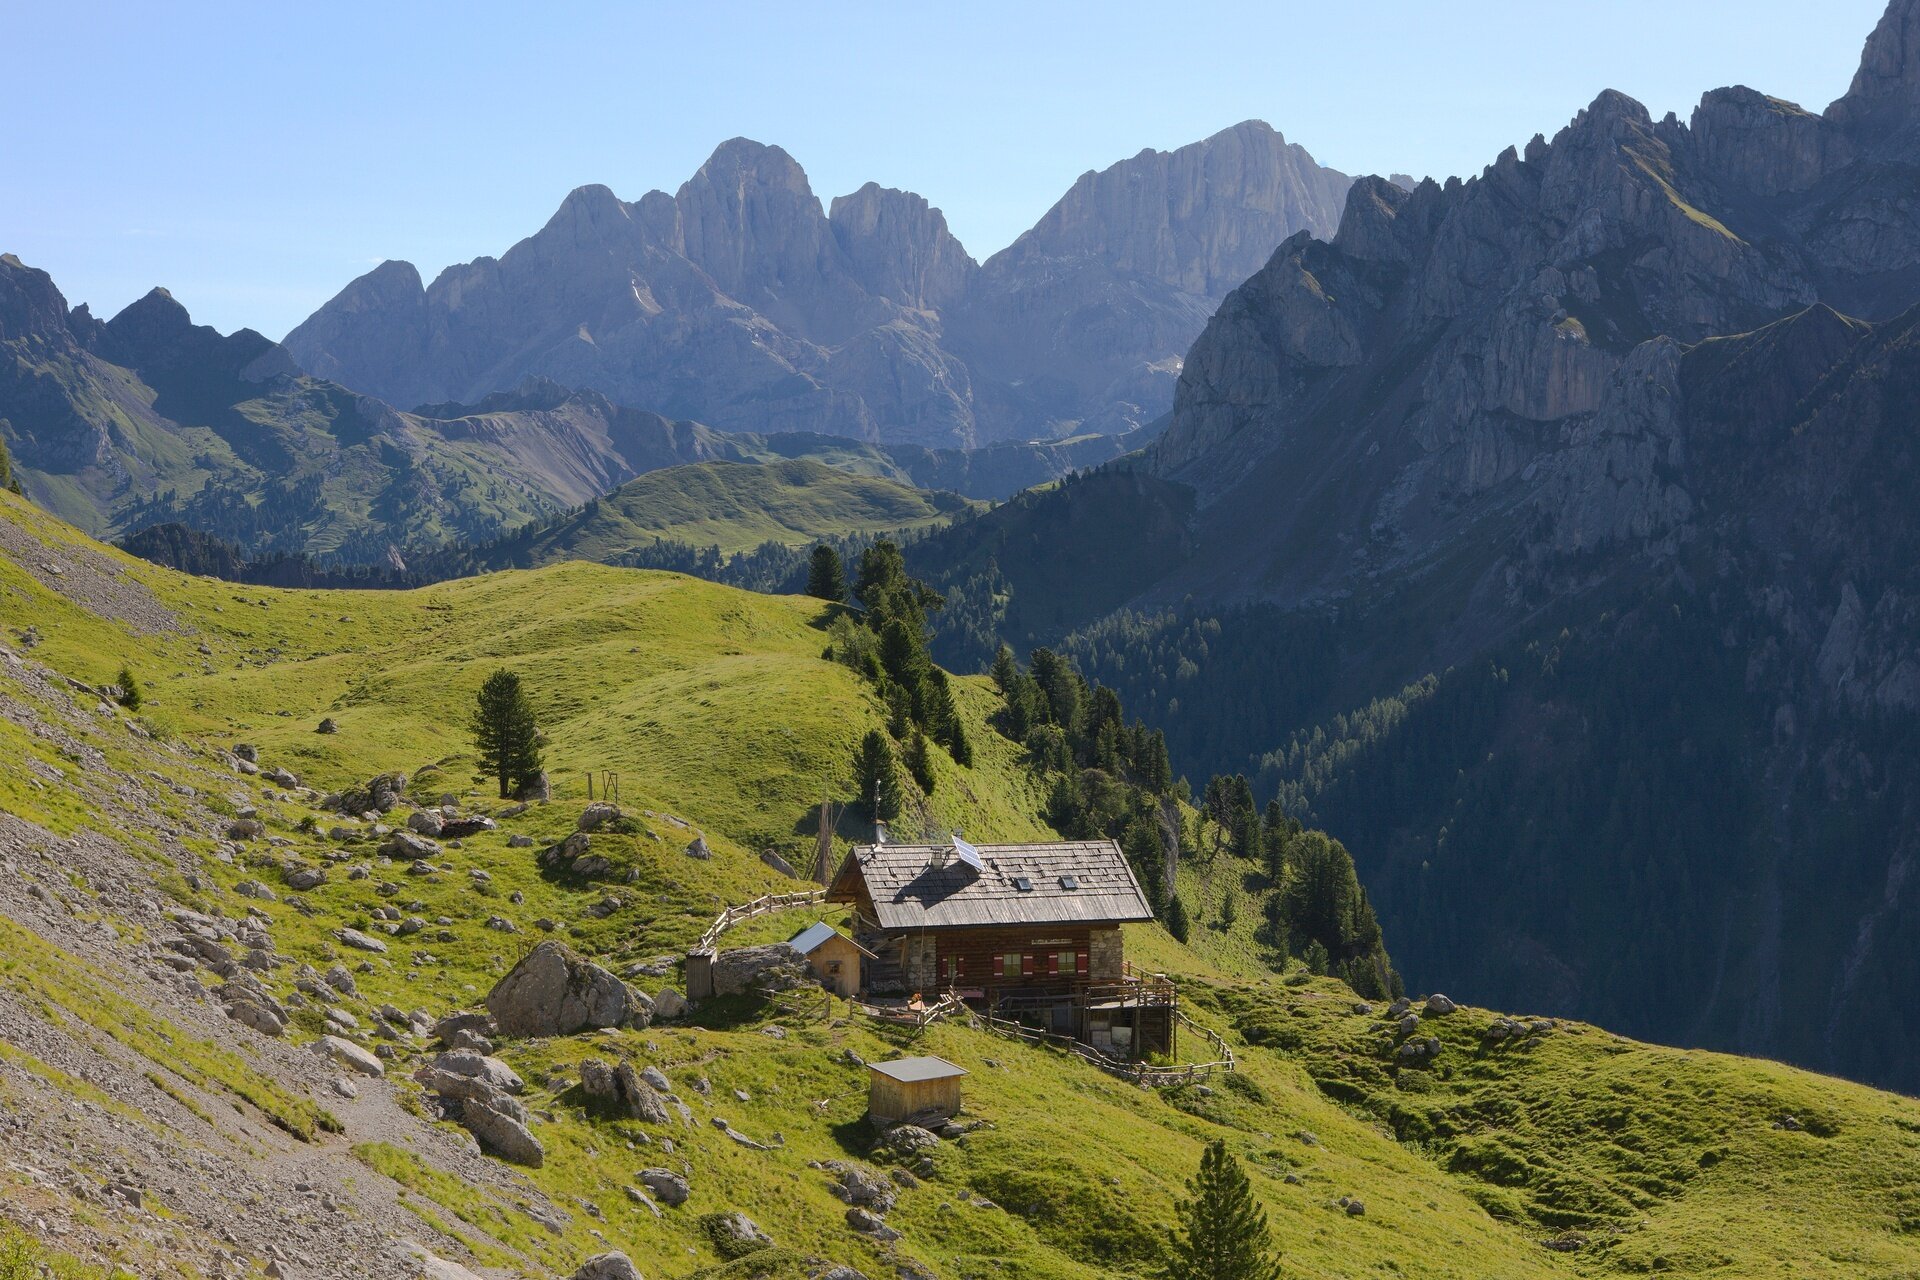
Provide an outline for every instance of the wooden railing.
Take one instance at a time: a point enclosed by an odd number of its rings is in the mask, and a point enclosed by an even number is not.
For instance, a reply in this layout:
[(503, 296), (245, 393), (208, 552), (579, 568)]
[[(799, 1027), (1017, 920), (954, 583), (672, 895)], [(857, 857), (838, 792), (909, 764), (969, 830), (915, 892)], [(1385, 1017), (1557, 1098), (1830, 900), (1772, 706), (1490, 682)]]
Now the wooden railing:
[(1213, 1061), (1166, 1067), (1114, 1058), (1093, 1047), (1064, 1034), (1036, 1029), (989, 1012), (971, 1011), (973, 1025), (1005, 1037), (1061, 1049), (1111, 1074), (1144, 1086), (1157, 1088), (1204, 1081), (1217, 1071), (1232, 1072), (1237, 1068), (1232, 1051), (1222, 1037), (1176, 1012), (1180, 1021), (1203, 1036), (1221, 1056)]
[(782, 894), (768, 894), (740, 906), (730, 906), (723, 910), (695, 945), (693, 951), (713, 951), (721, 935), (740, 921), (778, 910), (821, 903), (825, 900), (827, 889), (819, 888), (810, 891)]

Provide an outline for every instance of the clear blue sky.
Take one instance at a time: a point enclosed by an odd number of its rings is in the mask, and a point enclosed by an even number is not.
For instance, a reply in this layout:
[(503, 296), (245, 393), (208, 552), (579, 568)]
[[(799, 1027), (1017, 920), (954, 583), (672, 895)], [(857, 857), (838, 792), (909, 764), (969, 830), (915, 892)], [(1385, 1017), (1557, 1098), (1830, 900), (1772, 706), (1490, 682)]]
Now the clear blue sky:
[(597, 181), (631, 200), (654, 186), (673, 191), (723, 139), (740, 134), (787, 148), (825, 200), (872, 180), (925, 194), (977, 258), (1004, 247), (1079, 175), (1143, 149), (1179, 146), (1250, 116), (1265, 119), (1327, 164), (1351, 172), (1476, 173), (1504, 147), (1557, 129), (1606, 86), (1685, 117), (1705, 89), (1738, 82), (1818, 109), (1844, 91), (1883, 0), (1610, 0), (1589, 4), (1532, 0), (1046, 4), (595, 4), (123, 3), (23, 0), (7, 6), (8, 73), (0, 81), (0, 247), (50, 271), (69, 298), (105, 315), (163, 283), (204, 322), (281, 335), (353, 277), (388, 256), (412, 260), (428, 278), (448, 263), (500, 252), (541, 225), (571, 187)]

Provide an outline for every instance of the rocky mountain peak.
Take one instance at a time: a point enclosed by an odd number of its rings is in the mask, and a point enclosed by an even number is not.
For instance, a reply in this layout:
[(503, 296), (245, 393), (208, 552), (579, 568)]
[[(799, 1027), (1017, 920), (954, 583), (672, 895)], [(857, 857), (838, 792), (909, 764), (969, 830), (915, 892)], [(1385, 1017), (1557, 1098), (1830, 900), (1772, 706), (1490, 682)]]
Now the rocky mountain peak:
[(1260, 268), (1281, 240), (1302, 227), (1327, 237), (1335, 230), (1350, 178), (1325, 168), (1262, 121), (1250, 120), (1171, 152), (1147, 150), (1102, 170), (1084, 174), (1030, 231), (987, 263), (989, 273), (1006, 275), (1035, 260), (1093, 258), (1215, 300)]
[(156, 287), (141, 298), (130, 304), (107, 322), (106, 329), (112, 339), (129, 352), (144, 355), (174, 347), (190, 334), (194, 328), (189, 311), (164, 287)]
[(977, 266), (948, 228), (943, 213), (919, 195), (869, 182), (853, 193), (833, 199), (828, 219), (856, 277), (867, 290), (909, 307), (932, 310), (957, 302), (964, 294)]
[(0, 342), (9, 342), (29, 336), (65, 338), (68, 328), (68, 311), (66, 301), (47, 272), (28, 266), (12, 253), (0, 254)]
[(1920, 0), (1892, 0), (1865, 44), (1860, 64), (1847, 93), (1828, 108), (1827, 116), (1843, 124), (1894, 127), (1911, 123), (1920, 112)]

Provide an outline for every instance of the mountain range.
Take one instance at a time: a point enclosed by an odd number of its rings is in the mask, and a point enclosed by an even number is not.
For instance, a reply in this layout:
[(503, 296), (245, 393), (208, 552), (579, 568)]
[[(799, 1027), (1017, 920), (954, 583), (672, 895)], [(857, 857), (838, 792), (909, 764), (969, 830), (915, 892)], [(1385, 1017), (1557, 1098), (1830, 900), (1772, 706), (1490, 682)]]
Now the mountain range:
[(1018, 501), (913, 548), (950, 598), (948, 658), (984, 661), (994, 642), (1061, 643), (1167, 731), (1178, 765), (1251, 774), (1307, 818), (1351, 841), (1399, 959), (1417, 979), (1601, 1019), (1647, 1037), (1771, 1054), (1913, 1090), (1920, 1038), (1890, 1004), (1920, 956), (1920, 906), (1910, 886), (1920, 791), (1912, 782), (1920, 707), (1913, 336), (1920, 290), (1920, 3), (1896, 0), (1870, 38), (1849, 91), (1821, 113), (1741, 87), (1708, 92), (1686, 122), (1607, 91), (1557, 134), (1505, 152), (1477, 178), (1404, 186), (1357, 180), (1332, 238), (1299, 232), (1225, 300), (1187, 356), (1170, 425), (1145, 463)]
[(723, 144), (673, 196), (656, 190), (628, 203), (601, 185), (575, 189), (542, 229), (501, 255), (447, 268), (427, 286), (412, 263), (388, 261), (351, 283), (284, 340), (304, 370), (397, 405), (476, 400), (536, 375), (737, 432), (809, 432), (942, 448), (1135, 430), (1166, 412), (1185, 352), (1225, 294), (1265, 262), (1277, 244), (1300, 229), (1331, 233), (1350, 182), (1263, 123), (1250, 121), (1173, 152), (1147, 151), (1080, 179), (1029, 232), (982, 264), (973, 260), (924, 197), (871, 183), (823, 208), (801, 168), (783, 149), (737, 138)]
[(0, 436), (33, 498), (92, 534), (123, 535), (158, 524), (181, 523), (234, 544), (248, 555), (307, 554), (350, 565), (395, 564), (450, 544), (483, 542), (560, 515), (649, 471), (706, 461), (779, 462), (811, 458), (855, 474), (995, 499), (1131, 449), (1148, 431), (1032, 444), (1011, 442), (976, 450), (891, 446), (803, 433), (768, 436), (728, 432), (616, 403), (603, 394), (533, 377), (471, 403), (430, 403), (410, 412), (300, 371), (285, 349), (249, 329), (225, 336), (197, 324), (167, 290), (156, 289), (105, 323), (67, 302), (47, 273), (0, 255)]

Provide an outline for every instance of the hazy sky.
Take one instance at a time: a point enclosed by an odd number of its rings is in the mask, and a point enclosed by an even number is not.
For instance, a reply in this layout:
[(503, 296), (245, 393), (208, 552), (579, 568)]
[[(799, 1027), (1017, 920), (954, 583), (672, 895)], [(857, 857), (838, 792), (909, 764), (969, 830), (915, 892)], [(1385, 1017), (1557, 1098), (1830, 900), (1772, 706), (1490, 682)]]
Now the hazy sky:
[(783, 146), (804, 166), (823, 201), (873, 180), (926, 195), (977, 258), (1003, 247), (1041, 215), (1078, 175), (1147, 148), (1177, 147), (1251, 116), (1267, 120), (1326, 164), (1352, 172), (1474, 175), (1505, 146), (1556, 130), (1606, 86), (1685, 117), (1705, 89), (1740, 82), (1818, 110), (1844, 91), (1884, 0), (1662, 0), (1291, 3), (652, 4), (176, 3), (16, 0), (6, 6), (7, 75), (0, 79), (0, 247), (50, 271), (68, 297), (106, 315), (163, 283), (204, 322), (280, 336), (354, 277), (388, 256), (412, 260), (428, 278), (448, 263), (500, 252), (541, 225), (571, 187), (597, 181), (630, 200), (655, 187), (674, 191), (722, 140), (739, 134)]

